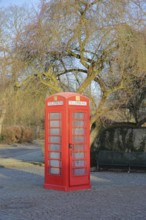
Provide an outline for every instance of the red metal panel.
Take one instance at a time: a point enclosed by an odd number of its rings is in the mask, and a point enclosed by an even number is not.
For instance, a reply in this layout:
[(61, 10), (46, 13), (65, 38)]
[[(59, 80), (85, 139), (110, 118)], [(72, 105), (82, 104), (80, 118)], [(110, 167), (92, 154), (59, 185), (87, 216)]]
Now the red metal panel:
[(90, 157), (89, 134), (89, 130), (90, 126), (89, 121), (89, 100), (88, 98), (75, 93), (58, 93), (46, 99), (45, 108), (45, 178), (44, 187), (48, 189), (64, 190), (64, 191), (84, 189), (90, 189)]
[(76, 107), (71, 107), (69, 110), (69, 128), (70, 126), (69, 135), (69, 147), (70, 145), (69, 152), (69, 158), (70, 162), (69, 167), (70, 176), (69, 177), (69, 181), (70, 187), (82, 185), (89, 185), (90, 183), (90, 174), (89, 170), (90, 164), (90, 159), (89, 148), (90, 150), (89, 141), (89, 111), (83, 107), (78, 108)]
[[(54, 95), (56, 96), (54, 96), (49, 97), (46, 101), (45, 123), (45, 182), (44, 187), (47, 188), (51, 188), (60, 189), (64, 190), (65, 182), (65, 175), (66, 163), (65, 152), (64, 148), (65, 148), (67, 144), (67, 140), (65, 134), (65, 130), (63, 129), (64, 123), (66, 120), (66, 111), (65, 104), (66, 106), (66, 101), (63, 97)], [(57, 118), (57, 113), (59, 116), (59, 118)], [(56, 134), (54, 133), (56, 130)]]

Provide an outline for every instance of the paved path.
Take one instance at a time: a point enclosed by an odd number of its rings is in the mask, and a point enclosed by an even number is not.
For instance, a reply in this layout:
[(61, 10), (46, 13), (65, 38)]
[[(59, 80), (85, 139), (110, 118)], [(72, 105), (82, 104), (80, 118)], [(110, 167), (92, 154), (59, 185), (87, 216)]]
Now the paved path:
[[(91, 190), (68, 192), (62, 192), (50, 190), (44, 190), (43, 185), (44, 167), (42, 166), (32, 164), (29, 162), (41, 162), (43, 158), (39, 147), (34, 145), (25, 145), (23, 146), (14, 146), (4, 149), (0, 146), (0, 220), (79, 220), (146, 220), (146, 173), (132, 173), (100, 172), (91, 173), (91, 178), (92, 188)], [(15, 164), (8, 163), (11, 159), (14, 160)], [(4, 163), (4, 161), (8, 162)]]

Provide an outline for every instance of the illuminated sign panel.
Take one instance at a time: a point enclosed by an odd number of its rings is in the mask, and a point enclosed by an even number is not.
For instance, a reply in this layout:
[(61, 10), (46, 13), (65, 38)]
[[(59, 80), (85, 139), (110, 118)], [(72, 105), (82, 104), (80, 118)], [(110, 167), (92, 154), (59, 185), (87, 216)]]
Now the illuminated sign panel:
[(51, 101), (53, 102), (48, 102), (48, 106), (54, 106), (63, 105), (63, 101)]
[(78, 106), (76, 105), (81, 106), (86, 106), (87, 104), (87, 102), (83, 101), (69, 101), (69, 105), (74, 105)]

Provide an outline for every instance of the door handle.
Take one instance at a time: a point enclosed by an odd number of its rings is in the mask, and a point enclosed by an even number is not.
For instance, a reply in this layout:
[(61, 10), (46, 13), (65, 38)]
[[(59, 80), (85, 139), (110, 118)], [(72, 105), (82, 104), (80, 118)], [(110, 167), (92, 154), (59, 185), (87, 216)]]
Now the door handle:
[(69, 149), (72, 149), (73, 145), (71, 144), (69, 144)]

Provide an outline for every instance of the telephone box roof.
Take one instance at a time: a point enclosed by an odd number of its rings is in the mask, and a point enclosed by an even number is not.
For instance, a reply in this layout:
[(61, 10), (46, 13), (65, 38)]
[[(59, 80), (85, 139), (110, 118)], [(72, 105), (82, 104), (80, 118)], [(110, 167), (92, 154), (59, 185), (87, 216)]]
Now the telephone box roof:
[[(59, 92), (61, 93), (57, 93), (46, 98), (49, 98), (53, 96), (61, 96), (67, 99), (73, 96), (80, 96), (85, 97), (85, 96), (78, 93), (70, 92)], [(86, 98), (87, 98), (87, 97), (86, 96)]]

